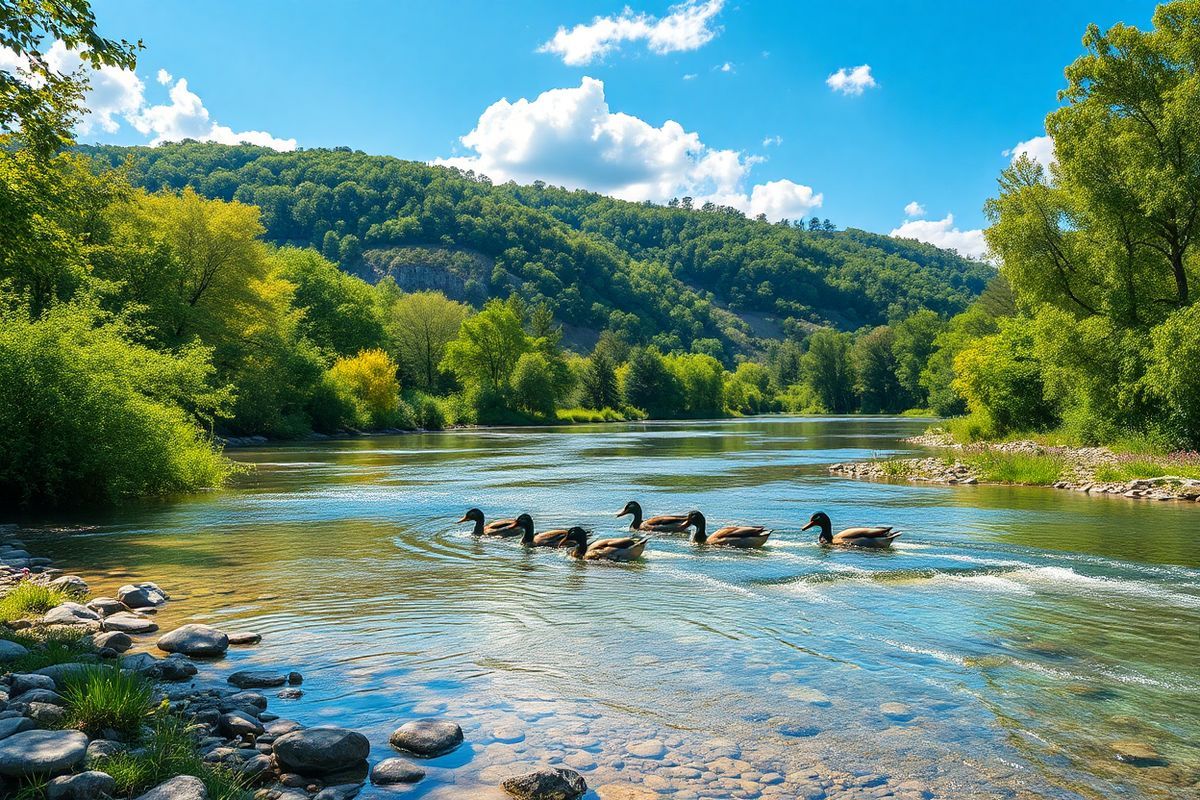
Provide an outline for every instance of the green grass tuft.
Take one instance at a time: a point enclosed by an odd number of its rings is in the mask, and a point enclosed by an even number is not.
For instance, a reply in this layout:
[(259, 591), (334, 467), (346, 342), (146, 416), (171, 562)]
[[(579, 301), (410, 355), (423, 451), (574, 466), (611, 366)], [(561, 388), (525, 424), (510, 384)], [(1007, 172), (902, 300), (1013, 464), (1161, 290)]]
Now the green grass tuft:
[(1182, 464), (1175, 464), (1165, 460), (1137, 459), (1098, 467), (1094, 477), (1101, 482), (1123, 483), (1142, 478), (1156, 478), (1168, 476), (1200, 480), (1200, 467)]
[(5, 595), (0, 600), (0, 621), (7, 622), (41, 615), (64, 602), (78, 600), (78, 596), (29, 581), (25, 580), (19, 582)]
[(87, 635), (69, 630), (54, 630), (35, 633), (28, 631), (11, 631), (1, 628), (0, 638), (18, 643), (29, 649), (30, 653), (6, 663), (4, 668), (13, 672), (22, 673), (31, 672), (52, 665), (77, 661), (81, 655), (92, 652)]
[(96, 665), (66, 677), (61, 693), (66, 701), (67, 725), (77, 728), (94, 737), (106, 728), (116, 730), (126, 738), (136, 737), (152, 706), (152, 685), (147, 679), (134, 672), (122, 670), (115, 665)]
[(1036, 485), (1051, 485), (1059, 480), (1067, 467), (1067, 461), (1059, 456), (1047, 454), (1014, 453), (991, 451), (962, 455), (962, 461), (979, 474), (982, 480), (990, 482)]

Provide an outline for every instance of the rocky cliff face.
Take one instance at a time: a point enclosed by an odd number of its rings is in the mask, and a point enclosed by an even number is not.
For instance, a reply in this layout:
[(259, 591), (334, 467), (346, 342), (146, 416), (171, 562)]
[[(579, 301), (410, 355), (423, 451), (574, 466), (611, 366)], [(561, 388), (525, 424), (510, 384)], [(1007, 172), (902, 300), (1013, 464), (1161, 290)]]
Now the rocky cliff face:
[(481, 253), (465, 248), (426, 246), (404, 246), (368, 250), (362, 255), (367, 279), (375, 283), (389, 276), (406, 292), (431, 290), (443, 292), (447, 297), (479, 306), (504, 283), (516, 284), (516, 278), (503, 270), (496, 274), (494, 261)]

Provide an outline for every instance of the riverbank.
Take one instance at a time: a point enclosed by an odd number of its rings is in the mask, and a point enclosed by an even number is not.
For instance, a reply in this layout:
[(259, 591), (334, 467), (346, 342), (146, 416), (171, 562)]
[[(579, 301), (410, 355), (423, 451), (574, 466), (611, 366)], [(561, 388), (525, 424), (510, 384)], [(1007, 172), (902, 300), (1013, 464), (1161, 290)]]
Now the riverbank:
[[(1200, 502), (1200, 467), (1184, 456), (1153, 460), (1137, 454), (1117, 453), (1107, 447), (1077, 447), (1046, 445), (1030, 440), (961, 444), (945, 433), (928, 433), (904, 439), (905, 443), (942, 451), (942, 455), (919, 457), (892, 457), (863, 462), (836, 463), (828, 467), (831, 474), (862, 480), (900, 480), (955, 485), (975, 485), (979, 484), (1040, 486), (1098, 496), (1104, 495), (1146, 500)], [(1172, 474), (1172, 466), (1177, 471), (1189, 474)]]

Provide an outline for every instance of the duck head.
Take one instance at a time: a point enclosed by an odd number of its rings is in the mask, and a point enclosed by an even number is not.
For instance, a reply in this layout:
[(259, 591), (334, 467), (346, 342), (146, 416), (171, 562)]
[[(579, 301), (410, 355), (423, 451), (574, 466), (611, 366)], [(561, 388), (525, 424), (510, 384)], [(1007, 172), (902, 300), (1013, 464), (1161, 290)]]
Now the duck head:
[(484, 516), (482, 511), (477, 508), (471, 508), (465, 513), (461, 519), (457, 521), (458, 523), (473, 522), (475, 535), (482, 535), (484, 523)]
[(515, 520), (518, 526), (523, 529), (522, 542), (527, 543), (532, 543), (534, 536), (534, 524), (531, 516), (527, 513), (521, 513)]
[(702, 544), (707, 540), (705, 516), (698, 510), (693, 510), (688, 512), (686, 517), (687, 525), (696, 528), (691, 540), (696, 543)]
[(833, 542), (831, 521), (828, 515), (823, 512), (818, 511), (812, 515), (808, 523), (802, 527), (802, 531), (806, 531), (813, 527), (820, 528), (819, 541), (823, 543)]
[(572, 555), (577, 558), (581, 558), (586, 552), (588, 541), (589, 533), (581, 527), (576, 526), (569, 529), (566, 537), (566, 541), (574, 545)]
[(643, 512), (639, 503), (635, 501), (628, 501), (621, 511), (616, 515), (618, 518), (623, 516), (632, 515), (633, 518), (630, 525), (631, 529), (639, 528), (642, 522)]

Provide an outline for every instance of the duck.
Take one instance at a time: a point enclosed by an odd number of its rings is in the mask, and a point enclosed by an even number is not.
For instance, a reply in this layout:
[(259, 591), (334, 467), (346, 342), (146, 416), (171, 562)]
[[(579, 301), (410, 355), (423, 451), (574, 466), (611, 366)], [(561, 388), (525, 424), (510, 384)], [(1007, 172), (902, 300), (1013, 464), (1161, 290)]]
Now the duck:
[(632, 530), (665, 533), (678, 533), (686, 531), (689, 524), (687, 515), (662, 515), (643, 520), (643, 512), (639, 503), (635, 501), (629, 501), (616, 516), (620, 517), (632, 515), (632, 520), (629, 527)]
[(568, 534), (568, 540), (575, 545), (571, 554), (574, 558), (592, 560), (631, 561), (640, 558), (650, 537), (626, 537), (601, 539), (588, 544), (588, 532), (581, 528), (571, 528)]
[(689, 522), (695, 529), (691, 540), (694, 544), (747, 548), (760, 547), (765, 543), (772, 532), (763, 526), (728, 526), (722, 527), (710, 533), (706, 533), (706, 521), (704, 516), (699, 510), (693, 510), (686, 516)]
[(806, 531), (813, 527), (820, 527), (819, 543), (823, 545), (875, 548), (889, 548), (893, 541), (902, 534), (898, 531), (893, 531), (893, 526), (864, 526), (847, 528), (834, 535), (829, 516), (823, 512), (815, 512), (802, 530)]
[(473, 534), (477, 536), (491, 536), (510, 537), (524, 535), (527, 531), (529, 536), (533, 535), (533, 521), (529, 514), (523, 513), (514, 519), (496, 520), (485, 525), (483, 512), (477, 508), (470, 508), (458, 522), (474, 522)]
[(561, 547), (567, 544), (572, 531), (584, 531), (582, 527), (574, 527), (567, 529), (555, 529), (543, 531), (535, 535), (531, 524), (524, 532), (521, 539), (521, 544), (530, 547)]

